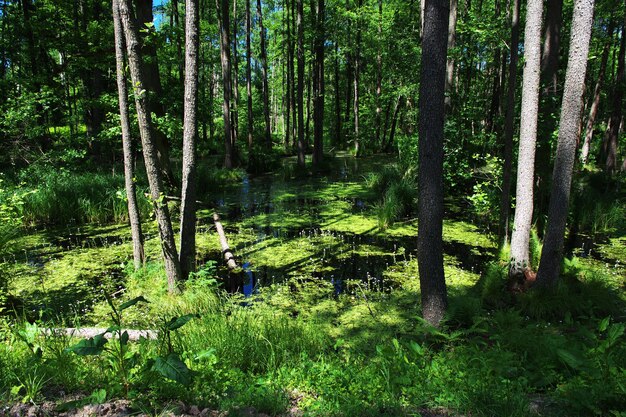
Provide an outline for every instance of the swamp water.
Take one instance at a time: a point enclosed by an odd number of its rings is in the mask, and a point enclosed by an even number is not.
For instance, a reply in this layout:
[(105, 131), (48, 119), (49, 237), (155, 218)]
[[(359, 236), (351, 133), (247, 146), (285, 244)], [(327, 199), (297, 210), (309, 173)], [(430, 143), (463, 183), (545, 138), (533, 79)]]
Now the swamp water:
[[(357, 160), (344, 154), (335, 158), (328, 172), (295, 178), (292, 160), (286, 159), (284, 170), (276, 174), (243, 179), (239, 184), (230, 184), (200, 199), (220, 212), (229, 244), (243, 270), (232, 274), (224, 264), (221, 250), (211, 216), (213, 209), (199, 209), (197, 247), (200, 264), (217, 265), (215, 272), (225, 289), (249, 296), (272, 284), (285, 284), (292, 292), (307, 284), (320, 284), (330, 297), (343, 293), (358, 295), (366, 290), (387, 293), (398, 287), (419, 291), (416, 250), (417, 225), (415, 220), (405, 219), (384, 231), (378, 227), (375, 206), (380, 197), (373, 194), (366, 185), (366, 176), (393, 162), (391, 158), (379, 156)], [(125, 225), (88, 226), (32, 233), (13, 242), (11, 254), (5, 256), (3, 273), (9, 281), (9, 301), (7, 310), (31, 318), (88, 318), (91, 306), (103, 300), (104, 293), (119, 295), (125, 290), (125, 273), (132, 262), (132, 248), (129, 228)], [(444, 227), (445, 272), (450, 292), (469, 289), (478, 281), (488, 262), (494, 259), (496, 248), (494, 243), (474, 226), (461, 220), (446, 220)], [(160, 261), (160, 246), (154, 221), (143, 223), (148, 261)]]

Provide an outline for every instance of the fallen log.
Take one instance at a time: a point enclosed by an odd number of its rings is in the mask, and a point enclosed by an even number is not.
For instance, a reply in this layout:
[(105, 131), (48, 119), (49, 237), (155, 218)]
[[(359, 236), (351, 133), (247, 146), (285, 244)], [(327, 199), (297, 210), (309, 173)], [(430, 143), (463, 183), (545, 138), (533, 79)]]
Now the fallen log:
[(219, 215), (215, 212), (213, 215), (214, 224), (216, 228), (218, 234), (221, 247), (224, 258), (227, 265), (229, 269), (234, 270), (238, 268), (238, 266), (234, 256), (229, 246), (222, 224), (221, 224)]
[[(108, 337), (117, 337), (118, 333), (106, 332), (107, 328), (94, 328), (87, 327), (83, 328), (53, 328), (43, 329), (43, 334), (48, 336), (61, 335), (66, 335), (72, 337), (88, 339), (104, 333)], [(155, 340), (158, 338), (158, 332), (153, 330), (122, 329), (122, 332), (128, 332), (129, 340), (137, 341), (142, 337), (146, 339)]]

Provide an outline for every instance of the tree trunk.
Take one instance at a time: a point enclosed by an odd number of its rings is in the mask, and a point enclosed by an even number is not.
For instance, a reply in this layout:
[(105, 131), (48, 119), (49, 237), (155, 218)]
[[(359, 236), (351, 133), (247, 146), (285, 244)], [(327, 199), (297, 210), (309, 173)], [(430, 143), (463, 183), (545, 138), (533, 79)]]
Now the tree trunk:
[(601, 60), (598, 76), (594, 89), (593, 100), (589, 111), (589, 115), (587, 120), (584, 139), (580, 158), (582, 163), (585, 165), (588, 161), (591, 144), (593, 138), (595, 122), (600, 104), (601, 96), (601, 92), (604, 82), (608, 60), (609, 52), (612, 44), (614, 25), (614, 21), (612, 18), (607, 29), (607, 40), (604, 45)]
[(247, 104), (247, 114), (248, 146), (250, 150), (253, 143), (254, 130), (253, 109), (252, 89), (251, 70), (251, 57), (252, 53), (251, 46), (251, 32), (252, 28), (251, 23), (251, 19), (250, 0), (246, 0), (246, 82)]
[(622, 122), (622, 100), (624, 91), (625, 71), (626, 31), (626, 17), (622, 27), (622, 31), (619, 54), (618, 55), (618, 65), (617, 74), (615, 80), (615, 86), (613, 90), (613, 107), (611, 116), (608, 124), (608, 128), (605, 141), (605, 153), (606, 157), (605, 164), (605, 171), (612, 174), (617, 168), (617, 151), (620, 129)]
[(324, 109), (325, 95), (324, 68), (324, 45), (325, 41), (324, 37), (325, 29), (325, 9), (324, 0), (317, 0), (316, 9), (316, 22), (315, 32), (316, 34), (314, 46), (315, 57), (314, 70), (314, 94), (313, 101), (314, 139), (313, 164), (319, 164), (323, 158)]
[(231, 69), (229, 29), (230, 25), (229, 16), (229, 4), (228, 0), (216, 0), (216, 5), (220, 35), (220, 55), (222, 70), (223, 92), (223, 109), (225, 153), (224, 166), (229, 169), (234, 168), (234, 150), (232, 140), (231, 115)]
[(568, 63), (565, 82), (559, 129), (559, 134), (552, 181), (552, 189), (549, 208), (547, 232), (544, 241), (536, 283), (537, 287), (555, 288), (558, 282), (559, 274), (562, 261), (565, 230), (568, 211), (573, 169), (578, 139), (588, 55), (593, 19), (594, 0), (575, 0)]
[(545, 27), (543, 50), (541, 62), (541, 71), (546, 84), (546, 90), (552, 94), (558, 93), (558, 79), (557, 77), (559, 62), (560, 35), (562, 23), (562, 18), (563, 0), (547, 0), (547, 7)]
[[(451, 98), (454, 78), (454, 72), (455, 62), (453, 57), (448, 56), (446, 67), (445, 92), (446, 93), (445, 104), (446, 113), (450, 113), (452, 109), (452, 102)], [(452, 50), (455, 46), (456, 42), (456, 30), (457, 16), (458, 0), (450, 0), (450, 5), (449, 16), (447, 45), (448, 51)]]
[(516, 205), (511, 243), (511, 259), (509, 275), (513, 279), (519, 279), (525, 268), (530, 267), (529, 250), (529, 245), (533, 208), (533, 182), (535, 159), (535, 148), (537, 135), (538, 101), (540, 75), (542, 4), (542, 0), (529, 0), (526, 18), (524, 51), (525, 65), (523, 76), (519, 150), (517, 177)]
[(511, 203), (510, 193), (511, 189), (511, 180), (513, 152), (513, 142), (515, 115), (515, 95), (517, 80), (517, 72), (519, 37), (519, 28), (520, 0), (513, 0), (511, 24), (511, 40), (509, 70), (509, 81), (507, 89), (507, 106), (505, 118), (504, 137), (504, 160), (502, 184), (500, 200), (499, 229), (498, 235), (500, 244), (504, 247), (508, 244)]
[[(493, 78), (490, 105), (489, 112), (488, 112), (485, 125), (485, 131), (490, 133), (494, 131), (495, 126), (494, 125), (496, 117), (499, 115), (502, 83), (501, 70), (504, 71), (504, 65), (501, 65), (501, 50), (498, 46), (494, 51), (493, 68)], [(495, 7), (494, 20), (497, 21), (500, 19), (500, 1), (496, 0)]]
[(233, 10), (232, 53), (232, 69), (231, 76), (232, 100), (232, 114), (231, 118), (232, 142), (233, 149), (236, 149), (239, 135), (239, 127), (238, 123), (239, 119), (238, 115), (239, 93), (238, 83), (239, 77), (239, 73), (238, 62), (239, 62), (237, 50), (237, 40), (238, 24), (236, 8), (237, 0), (233, 0)]
[(417, 242), (422, 311), (424, 319), (434, 326), (438, 326), (444, 315), (447, 307), (447, 294), (443, 264), (443, 241), (442, 237), (444, 196), (443, 189), (443, 147), (447, 40), (449, 12), (449, 3), (445, 0), (426, 0), (422, 49), (419, 101), (419, 174), (418, 233)]
[(183, 136), (182, 183), (181, 206), (180, 245), (180, 261), (182, 278), (187, 279), (190, 273), (195, 271), (196, 233), (196, 149), (197, 133), (198, 71), (199, 25), (198, 0), (186, 0), (185, 51), (184, 115)]
[(304, 44), (303, 21), (303, 0), (296, 0), (297, 8), (296, 28), (297, 32), (297, 69), (298, 73), (297, 88), (298, 135), (297, 151), (298, 163), (299, 167), (304, 167), (305, 163), (304, 134), (304, 87), (305, 79), (304, 72)]
[[(160, 77), (157, 54), (155, 46), (150, 42), (146, 41), (145, 36), (141, 36), (142, 31), (147, 28), (146, 24), (153, 22), (153, 15), (152, 10), (153, 4), (153, 0), (135, 0), (137, 20), (137, 28), (140, 32), (140, 36), (139, 40), (143, 61), (144, 87), (149, 94), (147, 98), (148, 102), (149, 110), (159, 117), (163, 117), (166, 113), (165, 108), (159, 100), (164, 94)], [(153, 126), (153, 134), (164, 181), (169, 187), (177, 188), (170, 162), (170, 145), (165, 134)]]
[(181, 279), (181, 271), (168, 207), (163, 198), (164, 192), (160, 167), (153, 133), (151, 117), (144, 85), (143, 65), (140, 53), (140, 48), (137, 31), (131, 15), (131, 0), (122, 0), (119, 4), (120, 14), (124, 29), (129, 64), (132, 81), (135, 91), (135, 101), (142, 143), (146, 172), (150, 188), (150, 193), (154, 205), (156, 218), (161, 239), (166, 274), (168, 279), (168, 289), (170, 293), (179, 293), (178, 285)]
[(293, 58), (291, 46), (291, 17), (290, 8), (291, 0), (285, 0), (286, 22), (286, 31), (285, 35), (286, 43), (286, 71), (285, 114), (285, 129), (284, 144), (286, 153), (290, 152), (291, 123), (292, 95), (292, 90), (293, 86), (291, 77), (293, 64)]
[(362, 151), (360, 142), (359, 119), (359, 100), (360, 66), (361, 42), (361, 24), (360, 20), (361, 12), (362, 0), (357, 0), (356, 19), (356, 51), (354, 55), (354, 91), (353, 95), (354, 99), (353, 103), (354, 119), (354, 133), (355, 155), (357, 157), (361, 156)]
[(338, 41), (335, 41), (335, 68), (334, 77), (335, 111), (335, 132), (333, 140), (334, 145), (337, 146), (342, 142), (341, 137), (342, 133), (341, 118), (341, 109), (340, 76), (339, 53), (339, 46)]
[(382, 56), (381, 52), (382, 36), (382, 23), (383, 11), (382, 0), (378, 0), (378, 30), (377, 53), (376, 64), (377, 62), (376, 81), (376, 99), (375, 132), (375, 142), (377, 147), (380, 143), (382, 148), (380, 133), (381, 133), (381, 122), (382, 110), (381, 103), (382, 81)]
[(261, 0), (257, 0), (257, 14), (259, 26), (260, 46), (262, 77), (262, 82), (263, 108), (265, 127), (265, 142), (267, 149), (271, 149), (272, 145), (271, 133), (270, 116), (269, 91), (268, 80), (268, 68), (266, 46), (266, 32), (263, 25), (262, 12), (262, 5)]
[(389, 140), (384, 149), (385, 151), (389, 151), (392, 148), (394, 141), (396, 129), (398, 116), (403, 103), (403, 95), (399, 94), (394, 109), (389, 136)]
[(133, 247), (133, 257), (135, 270), (140, 269), (145, 262), (144, 244), (139, 210), (137, 202), (134, 167), (135, 162), (133, 144), (131, 136), (131, 132), (128, 101), (128, 96), (125, 73), (124, 44), (124, 37), (117, 0), (114, 0), (112, 9), (113, 13), (115, 44), (118, 93), (124, 163), (125, 187)]

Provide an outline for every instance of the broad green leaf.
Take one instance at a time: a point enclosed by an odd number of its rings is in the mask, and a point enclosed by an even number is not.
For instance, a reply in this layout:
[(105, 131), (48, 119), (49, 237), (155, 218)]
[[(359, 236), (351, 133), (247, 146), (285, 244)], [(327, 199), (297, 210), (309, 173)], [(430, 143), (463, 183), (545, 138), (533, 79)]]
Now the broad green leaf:
[(119, 310), (122, 311), (130, 307), (135, 305), (140, 302), (143, 302), (148, 303), (150, 302), (143, 297), (144, 296), (139, 296), (124, 303), (119, 306)]
[(104, 346), (108, 341), (103, 334), (100, 334), (88, 339), (84, 339), (75, 345), (66, 349), (68, 351), (73, 352), (78, 355), (82, 356), (91, 355), (99, 355), (104, 350)]
[(557, 354), (560, 360), (568, 366), (576, 370), (580, 369), (583, 364), (583, 360), (572, 353), (563, 349), (558, 349)]
[(129, 335), (127, 331), (124, 331), (121, 335), (120, 339), (120, 343), (123, 345), (127, 345), (127, 344), (129, 340)]
[(605, 317), (600, 323), (598, 327), (598, 330), (601, 332), (605, 332), (608, 327), (610, 321), (610, 317)]
[(169, 322), (167, 325), (168, 330), (172, 331), (177, 329), (183, 326), (187, 323), (192, 319), (198, 317), (199, 317), (199, 315), (193, 314), (189, 314), (179, 317), (173, 317)]
[(187, 367), (185, 363), (181, 361), (177, 354), (172, 353), (165, 357), (157, 357), (153, 366), (152, 365), (152, 370), (157, 372), (166, 378), (177, 382), (183, 385), (190, 385), (193, 375), (192, 371)]

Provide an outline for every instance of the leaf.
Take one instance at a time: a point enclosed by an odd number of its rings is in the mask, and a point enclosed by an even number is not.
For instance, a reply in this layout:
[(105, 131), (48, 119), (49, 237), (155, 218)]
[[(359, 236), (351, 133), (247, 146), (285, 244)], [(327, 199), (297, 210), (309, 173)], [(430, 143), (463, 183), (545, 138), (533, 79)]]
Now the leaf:
[(421, 345), (414, 341), (411, 341), (409, 344), (410, 347), (417, 355), (422, 356), (424, 352), (423, 348)]
[(127, 344), (129, 340), (129, 335), (127, 331), (124, 331), (121, 336), (120, 339), (121, 346), (122, 345), (127, 345)]
[(177, 354), (172, 353), (165, 357), (157, 357), (153, 366), (152, 365), (152, 370), (157, 372), (166, 378), (177, 382), (183, 385), (190, 385), (193, 375), (192, 371), (187, 367), (185, 363), (181, 361)]
[(570, 352), (563, 349), (558, 349), (557, 354), (559, 358), (563, 363), (572, 368), (576, 370), (579, 370), (583, 364), (583, 360), (574, 354)]
[(93, 355), (99, 355), (104, 350), (104, 346), (108, 341), (103, 334), (100, 334), (88, 339), (84, 339), (75, 345), (66, 349), (66, 351), (73, 352), (78, 355), (82, 356)]
[(150, 302), (143, 297), (144, 296), (139, 296), (124, 303), (119, 306), (119, 310), (122, 311), (130, 307), (135, 305), (140, 302), (143, 302), (148, 303)]
[(610, 317), (605, 317), (600, 323), (598, 327), (598, 329), (600, 332), (604, 332), (608, 327), (610, 319)]
[(173, 317), (169, 322), (167, 325), (167, 329), (171, 331), (175, 330), (183, 326), (187, 323), (192, 319), (198, 317), (199, 317), (199, 315), (193, 314), (189, 314), (179, 317)]
[(617, 340), (624, 334), (625, 328), (624, 324), (620, 323), (621, 324), (614, 324), (609, 327), (607, 334), (607, 341), (608, 339), (610, 345), (614, 345)]
[(90, 402), (93, 404), (102, 404), (106, 401), (107, 395), (107, 391), (104, 389), (98, 389), (93, 391), (89, 398)]
[(197, 355), (195, 356), (194, 360), (211, 359), (209, 360), (217, 359), (216, 355), (216, 351), (213, 347), (209, 349), (201, 352)]

